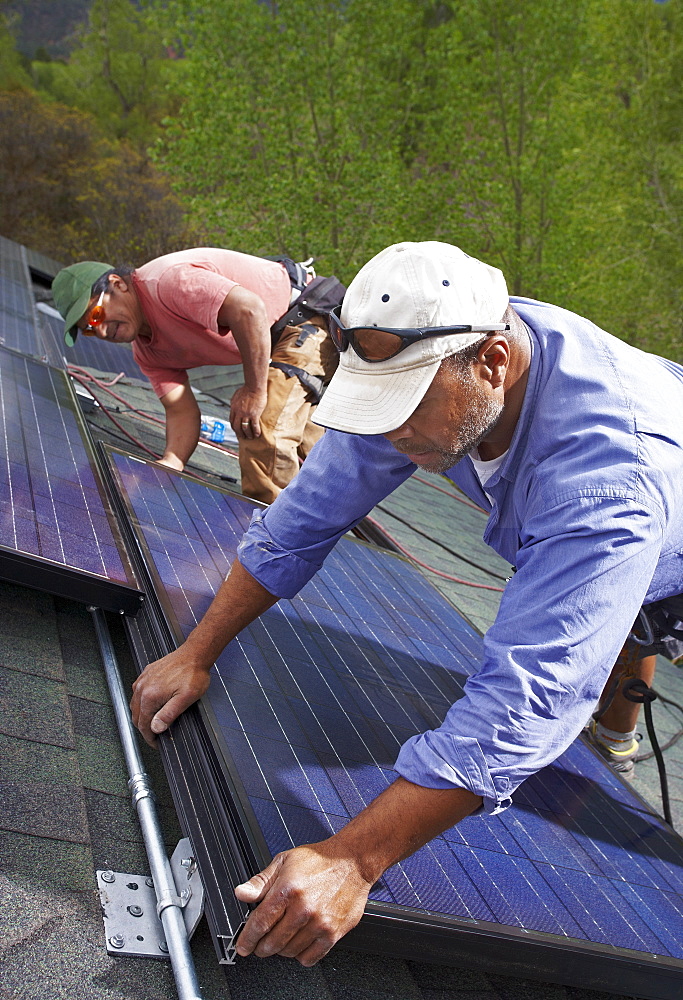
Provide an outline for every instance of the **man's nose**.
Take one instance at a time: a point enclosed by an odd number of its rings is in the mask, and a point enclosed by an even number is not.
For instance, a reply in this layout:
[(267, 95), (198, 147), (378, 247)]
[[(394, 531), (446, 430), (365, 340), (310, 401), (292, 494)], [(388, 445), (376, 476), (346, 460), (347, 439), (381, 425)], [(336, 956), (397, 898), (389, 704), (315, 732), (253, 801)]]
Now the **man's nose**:
[(413, 436), (413, 431), (409, 423), (406, 422), (395, 429), (387, 432), (383, 435), (391, 444), (399, 440)]

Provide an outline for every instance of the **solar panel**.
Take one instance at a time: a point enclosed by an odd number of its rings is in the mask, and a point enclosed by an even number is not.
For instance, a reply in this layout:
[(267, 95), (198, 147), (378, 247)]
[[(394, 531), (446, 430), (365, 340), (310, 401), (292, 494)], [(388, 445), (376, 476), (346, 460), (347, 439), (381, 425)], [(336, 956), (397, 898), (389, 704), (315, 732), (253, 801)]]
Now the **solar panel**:
[(0, 236), (0, 344), (32, 356), (42, 356), (43, 348), (36, 321), (32, 288), (24, 247)]
[(96, 337), (79, 336), (74, 347), (68, 349), (64, 343), (64, 322), (58, 311), (43, 303), (39, 303), (37, 309), (42, 329), (45, 352), (51, 364), (61, 367), (76, 365), (93, 369), (103, 372), (123, 372), (128, 376), (147, 381), (134, 359), (130, 348), (122, 344), (105, 343)]
[[(204, 705), (204, 722), (232, 791), (231, 834), (251, 871), (263, 865), (276, 851), (329, 836), (392, 781), (395, 756), (407, 737), (438, 725), (479, 660), (482, 638), (417, 570), (400, 557), (344, 537), (315, 578), (292, 601), (282, 601), (245, 630), (220, 657)], [(488, 970), (667, 1000), (680, 996), (683, 979), (683, 843), (591, 749), (578, 740), (551, 766), (527, 781), (516, 794), (514, 807), (495, 817), (470, 817), (388, 871), (372, 891), (365, 918), (347, 940), (359, 947), (417, 958), (474, 965)], [(178, 641), (195, 626), (223, 578), (253, 508), (246, 501), (114, 451), (110, 458), (169, 627)]]
[(83, 421), (66, 373), (0, 347), (0, 577), (92, 603), (113, 610), (137, 611), (140, 595), (108, 501), (107, 501)]
[(26, 261), (30, 271), (49, 278), (54, 278), (64, 265), (56, 260), (29, 247), (25, 247)]

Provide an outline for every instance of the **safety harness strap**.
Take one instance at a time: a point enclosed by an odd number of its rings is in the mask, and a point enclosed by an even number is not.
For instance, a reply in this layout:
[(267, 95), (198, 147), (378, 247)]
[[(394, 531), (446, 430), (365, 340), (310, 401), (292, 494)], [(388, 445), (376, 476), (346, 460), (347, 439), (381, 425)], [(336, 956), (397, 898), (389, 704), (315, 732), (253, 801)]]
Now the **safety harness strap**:
[(303, 386), (313, 395), (315, 403), (319, 403), (324, 391), (325, 387), (321, 378), (310, 374), (304, 370), (288, 363), (275, 361), (271, 361), (269, 366), (280, 370), (285, 374), (287, 378), (297, 377)]

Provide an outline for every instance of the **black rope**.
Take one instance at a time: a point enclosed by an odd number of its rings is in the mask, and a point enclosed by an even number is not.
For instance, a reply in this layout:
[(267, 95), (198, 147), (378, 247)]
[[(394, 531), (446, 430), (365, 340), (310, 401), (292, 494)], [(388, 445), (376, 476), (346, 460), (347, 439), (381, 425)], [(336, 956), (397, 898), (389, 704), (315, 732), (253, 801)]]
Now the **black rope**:
[(670, 807), (668, 784), (663, 755), (656, 736), (652, 715), (652, 703), (658, 696), (656, 691), (639, 678), (629, 678), (622, 687), (622, 694), (627, 700), (644, 705), (645, 718), (647, 730), (656, 760), (660, 779), (663, 813), (666, 822), (673, 827), (673, 822)]
[[(677, 731), (666, 743), (661, 746), (662, 753), (677, 743), (679, 739), (683, 736), (683, 728)], [(658, 697), (661, 702), (665, 704), (670, 705), (683, 712), (683, 706), (677, 702), (664, 696), (658, 692)], [(650, 759), (654, 756), (654, 751), (637, 756), (635, 760), (638, 762)]]

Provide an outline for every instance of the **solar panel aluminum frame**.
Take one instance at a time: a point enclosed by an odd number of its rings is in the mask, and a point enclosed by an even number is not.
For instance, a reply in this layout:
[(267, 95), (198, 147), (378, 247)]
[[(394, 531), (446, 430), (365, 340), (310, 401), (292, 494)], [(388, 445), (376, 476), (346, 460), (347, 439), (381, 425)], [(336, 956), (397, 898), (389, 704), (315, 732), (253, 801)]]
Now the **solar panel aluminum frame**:
[[(379, 952), (397, 957), (477, 969), (490, 974), (506, 975), (643, 997), (647, 1000), (679, 1000), (683, 983), (683, 961), (574, 939), (563, 940), (546, 932), (524, 930), (485, 921), (453, 917), (425, 910), (421, 912), (397, 904), (370, 900), (360, 924), (337, 946), (368, 952)], [(255, 815), (212, 710), (209, 704), (200, 703), (191, 713), (194, 739), (209, 758), (217, 797), (208, 804), (216, 812), (214, 829), (242, 853), (241, 866), (249, 875), (262, 869), (271, 859)], [(164, 652), (183, 641), (180, 630), (156, 571), (150, 562), (135, 515), (124, 494), (121, 501), (131, 521), (140, 557), (148, 562), (149, 582), (156, 588), (145, 609), (161, 616), (156, 627), (166, 635)], [(232, 882), (215, 883), (213, 889), (232, 898)], [(233, 953), (235, 944), (223, 942), (221, 951)], [(383, 556), (407, 562), (402, 556), (387, 552)], [(214, 910), (224, 905), (213, 899)], [(355, 539), (351, 544), (368, 545)], [(239, 931), (238, 925), (233, 930), (235, 937)], [(231, 491), (215, 488), (229, 495)]]
[[(50, 368), (55, 378), (60, 379), (67, 394), (83, 447), (88, 458), (102, 501), (103, 510), (109, 523), (123, 567), (131, 583), (127, 584), (32, 553), (0, 544), (0, 579), (100, 607), (104, 610), (134, 615), (139, 611), (143, 598), (142, 592), (133, 584), (136, 578), (113, 511), (110, 497), (102, 481), (100, 464), (96, 456), (91, 437), (75, 395), (71, 381), (63, 370)], [(48, 367), (42, 362), (3, 346), (2, 351), (30, 364)]]
[[(209, 735), (216, 725), (207, 718), (207, 706), (199, 703), (186, 711), (157, 742), (182, 832), (190, 839), (205, 889), (205, 911), (219, 963), (232, 965), (235, 960), (235, 941), (248, 915), (249, 908), (237, 900), (227, 888), (243, 882), (256, 870), (254, 859), (266, 850), (265, 843), (255, 844), (249, 837), (248, 820), (235, 814), (239, 806), (221, 759)], [(146, 596), (142, 612), (135, 618), (126, 618), (124, 623), (136, 667), (140, 673), (147, 664), (174, 650), (178, 645), (163, 607), (164, 593), (151, 560), (146, 560), (135, 526), (135, 516), (125, 496), (118, 489), (115, 471), (109, 457), (111, 453), (126, 455), (125, 451), (97, 442), (107, 486), (121, 523), (130, 556)]]

